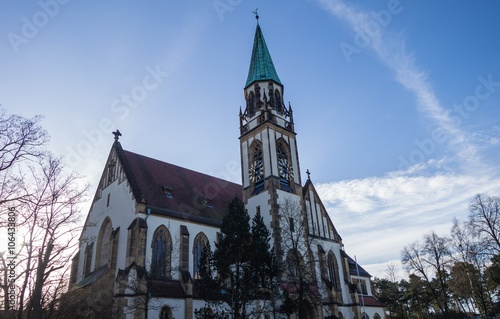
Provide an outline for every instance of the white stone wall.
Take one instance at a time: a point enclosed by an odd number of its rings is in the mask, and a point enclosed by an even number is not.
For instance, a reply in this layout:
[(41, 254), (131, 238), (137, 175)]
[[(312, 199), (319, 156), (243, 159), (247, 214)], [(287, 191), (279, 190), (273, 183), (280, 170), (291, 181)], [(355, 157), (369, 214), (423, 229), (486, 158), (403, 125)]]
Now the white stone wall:
[(189, 271), (193, 276), (193, 256), (192, 251), (195, 238), (200, 232), (204, 233), (208, 240), (212, 251), (215, 249), (214, 243), (216, 239), (219, 228), (202, 224), (189, 222), (189, 221), (177, 219), (151, 214), (147, 219), (148, 228), (146, 246), (146, 265), (147, 269), (151, 263), (151, 256), (152, 252), (151, 245), (153, 235), (156, 229), (162, 225), (163, 225), (169, 230), (172, 240), (173, 247), (172, 250), (172, 279), (180, 279), (178, 270), (180, 266), (180, 241), (181, 235), (180, 231), (181, 225), (185, 225), (187, 227), (189, 234)]
[[(135, 211), (135, 200), (128, 183), (126, 180), (119, 183), (119, 178), (103, 189), (101, 198), (96, 200), (93, 204), (88, 215), (80, 240), (80, 257), (77, 278), (77, 282), (83, 279), (85, 252), (87, 244), (94, 242), (91, 271), (95, 269), (98, 236), (104, 221), (106, 218), (110, 218), (113, 231), (120, 226), (119, 237), (117, 263), (117, 269), (126, 267), (125, 263), (127, 240), (127, 228), (136, 216)], [(108, 204), (108, 194), (110, 195), (109, 200), (109, 207)]]
[[(185, 299), (155, 299), (150, 299), (151, 306), (148, 313), (148, 318), (160, 318), (160, 314), (163, 307), (166, 306), (170, 307), (174, 318), (185, 318)], [(194, 319), (194, 314), (193, 317)]]

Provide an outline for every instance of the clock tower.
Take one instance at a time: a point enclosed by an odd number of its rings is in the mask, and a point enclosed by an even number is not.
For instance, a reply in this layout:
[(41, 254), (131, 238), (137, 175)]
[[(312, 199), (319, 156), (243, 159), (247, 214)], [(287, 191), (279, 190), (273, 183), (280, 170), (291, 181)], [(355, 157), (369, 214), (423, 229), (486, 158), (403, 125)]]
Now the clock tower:
[(271, 228), (275, 250), (278, 256), (282, 256), (281, 239), (281, 230), (284, 225), (281, 220), (279, 206), (284, 200), (296, 202), (298, 207), (302, 207), (302, 191), (298, 153), (293, 118), (292, 107), (284, 105), (284, 87), (279, 78), (273, 63), (260, 27), (257, 21), (250, 66), (244, 90), (244, 96), (246, 104), (244, 111), (240, 110), (240, 141), (242, 169), (243, 199), (251, 217), (259, 210), (267, 225)]

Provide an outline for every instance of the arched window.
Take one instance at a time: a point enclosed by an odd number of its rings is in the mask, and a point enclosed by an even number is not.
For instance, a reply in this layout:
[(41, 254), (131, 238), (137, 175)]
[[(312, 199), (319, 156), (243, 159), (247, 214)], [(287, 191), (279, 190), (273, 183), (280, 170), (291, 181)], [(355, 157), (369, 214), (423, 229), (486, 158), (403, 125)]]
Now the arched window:
[(362, 318), (363, 319), (369, 319), (369, 316), (365, 313), (363, 311)]
[(173, 317), (172, 311), (171, 307), (167, 306), (165, 306), (161, 308), (159, 319), (172, 319)]
[(249, 169), (249, 177), (250, 181), (258, 186), (263, 183), (264, 177), (264, 168), (263, 157), (262, 144), (258, 141), (253, 141), (251, 148), (251, 153)]
[(373, 317), (375, 319), (381, 319), (381, 316), (377, 313), (375, 313)]
[(286, 264), (288, 272), (288, 276), (290, 279), (293, 278), (297, 278), (299, 275), (300, 256), (297, 250), (293, 249), (291, 249), (288, 253), (286, 259)]
[(280, 180), (282, 185), (289, 186), (290, 180), (294, 179), (293, 178), (293, 171), (289, 157), (289, 152), (287, 144), (282, 140), (277, 141), (277, 153), (278, 169)]
[(339, 270), (337, 262), (335, 257), (333, 253), (330, 251), (328, 255), (327, 263), (328, 265), (328, 269), (329, 279), (332, 284), (333, 289), (337, 291), (341, 290), (340, 289), (340, 284), (339, 286), (340, 281), (339, 274)]
[(200, 273), (199, 275), (200, 266), (203, 261), (202, 260), (202, 254), (205, 247), (209, 247), (208, 239), (207, 238), (203, 233), (199, 233), (195, 238), (193, 246), (193, 278), (196, 279), (200, 279)]
[(110, 257), (111, 251), (111, 245), (112, 241), (111, 240), (112, 228), (111, 221), (107, 217), (101, 227), (98, 239), (97, 254), (97, 262), (95, 268), (99, 267), (108, 263)]
[(278, 89), (276, 89), (274, 93), (274, 97), (275, 101), (274, 100), (276, 110), (278, 113), (282, 113), (283, 112), (283, 108), (281, 100), (280, 93)]
[(90, 274), (91, 270), (91, 266), (93, 250), (94, 242), (90, 243), (92, 244), (87, 244), (84, 254), (84, 275), (85, 277)]
[(166, 227), (162, 225), (156, 229), (153, 235), (152, 242), (151, 272), (153, 277), (159, 278), (163, 278), (170, 277), (171, 249), (172, 246), (171, 241), (170, 233)]
[(247, 106), (248, 114), (251, 118), (255, 113), (255, 96), (253, 91), (251, 91), (248, 96), (247, 101)]

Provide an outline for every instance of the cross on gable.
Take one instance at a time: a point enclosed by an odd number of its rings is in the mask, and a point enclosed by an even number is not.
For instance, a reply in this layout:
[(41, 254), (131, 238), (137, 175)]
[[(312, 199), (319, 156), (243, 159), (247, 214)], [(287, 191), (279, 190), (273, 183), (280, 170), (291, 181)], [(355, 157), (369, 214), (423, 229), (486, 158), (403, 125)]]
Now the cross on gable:
[(120, 136), (122, 136), (122, 135), (118, 129), (115, 131), (111, 133), (115, 136), (114, 139), (116, 141), (118, 141)]

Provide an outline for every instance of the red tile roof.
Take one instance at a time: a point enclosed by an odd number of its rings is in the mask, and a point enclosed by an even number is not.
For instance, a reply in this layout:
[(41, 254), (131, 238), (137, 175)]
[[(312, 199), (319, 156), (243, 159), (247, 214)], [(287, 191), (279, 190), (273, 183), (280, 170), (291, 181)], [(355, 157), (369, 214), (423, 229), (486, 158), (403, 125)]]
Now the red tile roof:
[(352, 275), (357, 276), (359, 273), (359, 276), (367, 277), (371, 277), (371, 275), (355, 261), (355, 260), (345, 253), (345, 251), (341, 250), (341, 255), (346, 258), (348, 259), (349, 269), (349, 273)]
[[(118, 155), (123, 164), (126, 175), (135, 197), (138, 202), (144, 202), (151, 209), (151, 213), (174, 217), (220, 226), (223, 217), (227, 212), (229, 202), (236, 197), (242, 198), (242, 185), (234, 183), (168, 163), (127, 151), (122, 149), (120, 143), (115, 143)], [(168, 198), (165, 191), (171, 192), (172, 197)]]
[(157, 280), (153, 280), (151, 286), (151, 293), (153, 297), (160, 297), (181, 298), (185, 298), (187, 295), (182, 287), (180, 280), (165, 280), (161, 281)]
[(375, 298), (371, 296), (366, 296), (360, 295), (360, 302), (362, 305), (364, 300), (364, 305), (368, 307), (385, 307), (383, 306), (385, 305)]

